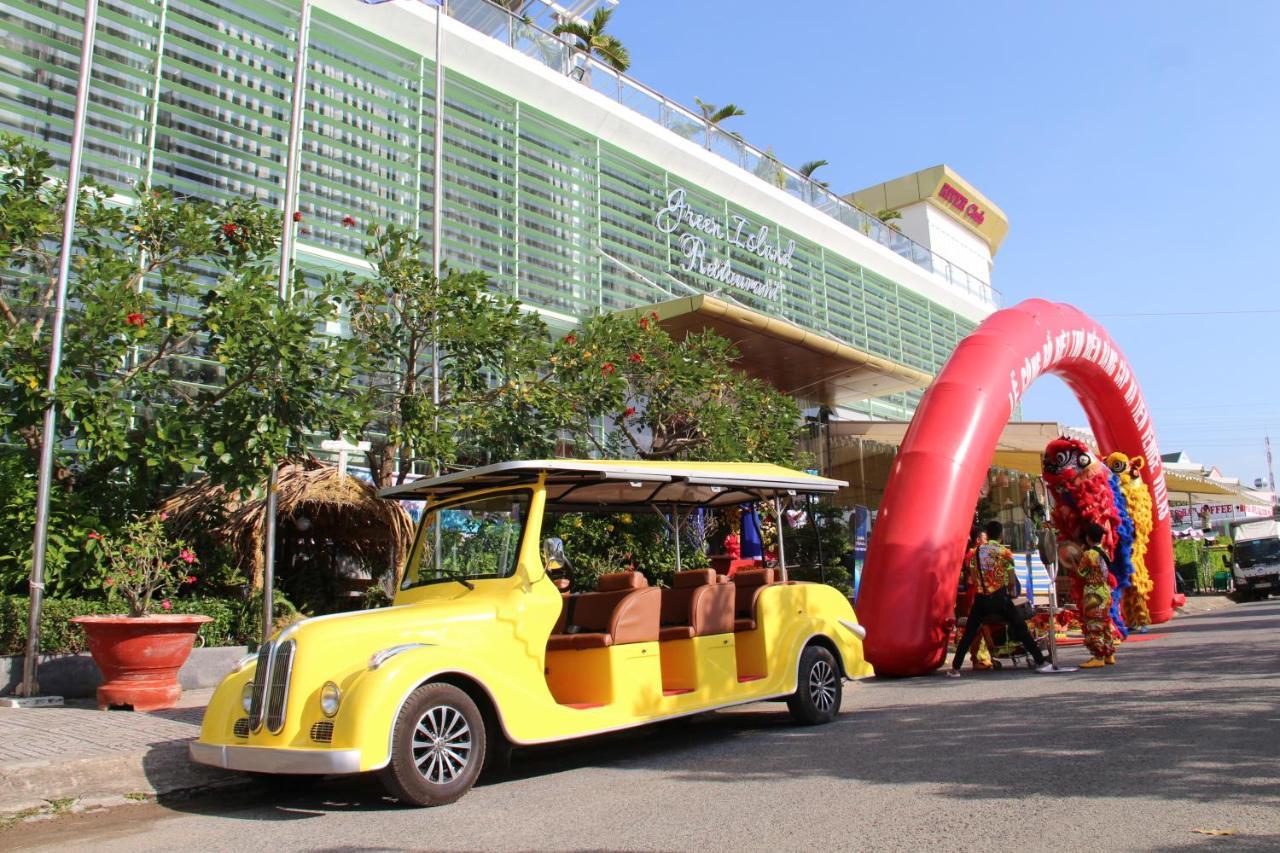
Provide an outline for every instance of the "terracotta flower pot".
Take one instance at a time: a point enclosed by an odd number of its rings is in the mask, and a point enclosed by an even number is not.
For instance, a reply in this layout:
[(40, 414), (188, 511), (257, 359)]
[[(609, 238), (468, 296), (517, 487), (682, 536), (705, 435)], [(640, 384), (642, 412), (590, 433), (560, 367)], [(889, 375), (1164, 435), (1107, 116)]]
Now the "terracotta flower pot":
[(152, 615), (135, 618), (124, 616), (83, 616), (70, 619), (84, 629), (93, 659), (103, 675), (104, 683), (96, 689), (98, 709), (127, 706), (138, 712), (174, 707), (182, 692), (177, 676), (179, 670), (189, 657), (200, 626), (213, 620), (206, 615)]

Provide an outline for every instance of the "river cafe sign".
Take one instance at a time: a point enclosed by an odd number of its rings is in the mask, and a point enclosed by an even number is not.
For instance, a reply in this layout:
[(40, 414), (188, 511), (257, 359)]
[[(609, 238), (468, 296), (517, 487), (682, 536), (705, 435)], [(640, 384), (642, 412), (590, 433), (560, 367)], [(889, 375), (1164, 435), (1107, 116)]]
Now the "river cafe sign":
[(655, 213), (654, 223), (658, 232), (676, 237), (676, 244), (683, 257), (680, 268), (687, 272), (694, 272), (725, 285), (771, 300), (780, 300), (781, 282), (755, 278), (735, 270), (729, 253), (732, 246), (785, 269), (793, 269), (792, 260), (796, 247), (795, 240), (788, 240), (784, 246), (780, 236), (767, 225), (756, 226), (743, 216), (730, 214), (731, 224), (727, 227), (721, 216), (704, 213), (688, 202), (686, 188), (676, 186), (670, 192), (663, 207)]

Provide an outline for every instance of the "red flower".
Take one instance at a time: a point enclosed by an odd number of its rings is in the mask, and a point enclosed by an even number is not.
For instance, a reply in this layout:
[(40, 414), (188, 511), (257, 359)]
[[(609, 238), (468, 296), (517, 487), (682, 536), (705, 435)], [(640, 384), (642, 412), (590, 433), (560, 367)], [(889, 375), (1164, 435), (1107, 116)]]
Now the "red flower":
[(141, 328), (145, 325), (145, 314), (134, 312), (128, 314), (126, 318), (127, 324)]
[(172, 610), (172, 604), (169, 599), (165, 599), (161, 601), (161, 608), (166, 611)]
[(168, 520), (169, 516), (168, 512), (162, 511), (159, 515), (160, 520), (163, 522)]
[(564, 343), (570, 346), (576, 345), (577, 341), (576, 335), (569, 333), (562, 339)]
[(355, 218), (349, 215), (345, 215), (342, 219), (342, 224), (347, 227), (353, 227), (357, 225), (357, 222)]
[(95, 531), (88, 534), (88, 539), (93, 540), (97, 540), (101, 541), (103, 538), (103, 536)]
[(194, 575), (188, 575), (184, 582), (187, 584), (194, 584), (197, 579)]
[(626, 408), (623, 414), (624, 418), (633, 416), (636, 412), (636, 407), (630, 406)]
[(115, 580), (111, 578), (107, 578), (104, 583), (104, 585), (109, 586), (113, 585)]
[(292, 216), (294, 222), (301, 222), (303, 218), (301, 211), (295, 211)]
[(221, 226), (222, 233), (228, 238), (233, 238), (236, 236), (237, 232), (241, 230), (241, 226), (235, 223), (226, 223)]
[[(196, 560), (196, 555), (191, 550), (183, 548), (178, 557), (187, 564), (193, 564)], [(194, 578), (191, 579), (193, 582)]]
[(639, 363), (643, 361), (643, 356), (639, 353), (632, 353), (628, 356), (628, 360), (633, 363)]
[(607, 361), (601, 368), (602, 375), (607, 376), (612, 375), (616, 369), (613, 363)]
[(649, 318), (646, 316), (640, 318), (639, 323), (639, 327), (645, 330), (649, 329), (650, 322)]

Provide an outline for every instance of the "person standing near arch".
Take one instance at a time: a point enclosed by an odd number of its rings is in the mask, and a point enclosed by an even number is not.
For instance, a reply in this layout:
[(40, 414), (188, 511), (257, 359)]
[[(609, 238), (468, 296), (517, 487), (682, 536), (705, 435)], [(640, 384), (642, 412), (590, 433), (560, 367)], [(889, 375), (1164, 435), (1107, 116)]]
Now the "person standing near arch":
[(986, 525), (987, 542), (977, 548), (969, 569), (977, 584), (977, 594), (969, 614), (964, 634), (958, 646), (947, 677), (960, 678), (960, 668), (965, 656), (976, 639), (983, 624), (989, 617), (996, 617), (1006, 622), (1010, 635), (1021, 644), (1034, 661), (1037, 672), (1052, 671), (1052, 664), (1047, 662), (1014, 605), (1010, 591), (1014, 581), (1014, 558), (1011, 550), (1000, 542), (1003, 532), (1003, 524), (994, 520)]
[(1111, 591), (1109, 581), (1109, 562), (1102, 548), (1105, 529), (1097, 523), (1088, 523), (1084, 531), (1087, 545), (1075, 569), (1084, 585), (1080, 603), (1080, 617), (1083, 625), (1084, 641), (1092, 656), (1090, 660), (1080, 665), (1082, 669), (1097, 668), (1115, 664), (1115, 641), (1110, 613)]

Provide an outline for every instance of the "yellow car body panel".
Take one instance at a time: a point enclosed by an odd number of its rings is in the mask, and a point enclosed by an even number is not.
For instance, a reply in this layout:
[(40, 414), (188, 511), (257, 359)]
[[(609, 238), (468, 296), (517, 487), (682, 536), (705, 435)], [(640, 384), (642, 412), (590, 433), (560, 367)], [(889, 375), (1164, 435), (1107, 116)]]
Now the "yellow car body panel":
[[(451, 580), (402, 590), (391, 607), (308, 619), (282, 630), (274, 643), (296, 642), (282, 725), (273, 733), (266, 725), (247, 733), (242, 696), (256, 674), (253, 662), (228, 675), (212, 696), (191, 755), (199, 762), (266, 772), (358, 772), (386, 766), (396, 719), (409, 694), (426, 682), (448, 680), (484, 694), (491, 717), (512, 744), (536, 744), (587, 736), (742, 703), (787, 696), (795, 691), (799, 655), (815, 636), (837, 653), (848, 678), (864, 677), (873, 673), (864, 659), (857, 620), (847, 599), (830, 587), (803, 582), (765, 586), (758, 598), (756, 630), (665, 642), (635, 643), (575, 651), (546, 651), (547, 642), (563, 606), (561, 595), (545, 569), (538, 549), (546, 493), (541, 484), (492, 492), (525, 490), (532, 493), (516, 569), (510, 577), (472, 580), (473, 589)], [(340, 689), (341, 703), (332, 718), (321, 709), (321, 691), (330, 681)], [(333, 725), (327, 742), (315, 736), (325, 723)]]

